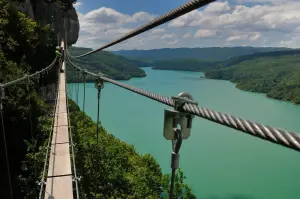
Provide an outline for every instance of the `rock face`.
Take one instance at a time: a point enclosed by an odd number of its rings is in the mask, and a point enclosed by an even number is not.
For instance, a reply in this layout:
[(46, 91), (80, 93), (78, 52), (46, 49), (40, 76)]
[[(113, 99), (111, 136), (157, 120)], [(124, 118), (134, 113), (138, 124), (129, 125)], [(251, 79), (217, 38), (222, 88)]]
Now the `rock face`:
[[(74, 7), (66, 10), (63, 10), (59, 4), (60, 3), (54, 2), (46, 3), (45, 0), (25, 0), (24, 2), (20, 2), (16, 1), (11, 2), (13, 6), (37, 22), (42, 25), (50, 24), (54, 31), (57, 35), (57, 41), (59, 42), (60, 38), (67, 38), (68, 45), (75, 44), (78, 38), (79, 30), (79, 25), (78, 16)], [(64, 35), (65, 29), (66, 27), (66, 35)]]

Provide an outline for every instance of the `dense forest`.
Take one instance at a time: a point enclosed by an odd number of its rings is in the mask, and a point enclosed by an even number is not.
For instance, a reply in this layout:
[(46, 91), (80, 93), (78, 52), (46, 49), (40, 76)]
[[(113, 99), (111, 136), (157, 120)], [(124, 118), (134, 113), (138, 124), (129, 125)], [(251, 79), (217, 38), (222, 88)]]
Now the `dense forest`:
[[(49, 133), (49, 129), (51, 118), (50, 114), (52, 109), (53, 94), (57, 77), (57, 70), (53, 70), (52, 72), (34, 79), (30, 79), (22, 82), (17, 85), (12, 85), (5, 88), (5, 97), (3, 103), (4, 133), (1, 127), (0, 152), (1, 157), (0, 164), (0, 181), (1, 185), (0, 198), (10, 198), (9, 193), (8, 172), (6, 164), (3, 135), (5, 133), (6, 137), (7, 149), (9, 161), (13, 192), (15, 198), (35, 198), (38, 191), (37, 181), (39, 181), (43, 166), (43, 148)], [(6, 83), (21, 77), (27, 74), (31, 74), (47, 66), (54, 60), (55, 56), (54, 51), (56, 42), (56, 35), (54, 35), (49, 25), (44, 26), (40, 26), (35, 22), (29, 19), (23, 14), (17, 11), (4, 0), (0, 0), (0, 83)]]
[(282, 48), (260, 47), (209, 47), (207, 48), (171, 48), (173, 49), (167, 48), (162, 49), (142, 50), (127, 50), (113, 51), (113, 53), (132, 59), (147, 62), (155, 61), (160, 60), (180, 60), (195, 59), (213, 61), (219, 61), (226, 60), (233, 57), (261, 52), (279, 51), (288, 50), (290, 49), (286, 48)]
[[(83, 58), (74, 59), (70, 60), (75, 64), (92, 72), (96, 73), (100, 72), (111, 78), (119, 80), (127, 80), (133, 77), (145, 77), (146, 75), (143, 70), (139, 68), (143, 63), (138, 61), (134, 61), (118, 55), (115, 55), (109, 52), (105, 51), (102, 51), (95, 53)], [(93, 49), (86, 48), (71, 47), (68, 52), (73, 56), (79, 55), (87, 52)], [(76, 74), (71, 71), (70, 73), (75, 75), (68, 76), (68, 81), (71, 82), (78, 81), (74, 78), (76, 78)], [(89, 81), (93, 80), (93, 77), (88, 76), (87, 79)]]
[(266, 53), (264, 53), (241, 57), (234, 58), (223, 63), (219, 63), (221, 69), (211, 71), (206, 73), (206, 78), (230, 80), (238, 85), (236, 87), (247, 91), (266, 93), (267, 96), (276, 99), (290, 101), (296, 104), (300, 104), (300, 51), (296, 50), (296, 51)]
[[(82, 178), (79, 184), (80, 194), (80, 198), (88, 199), (94, 196), (98, 198), (147, 198), (151, 199), (164, 198), (168, 199), (170, 175), (163, 175), (160, 167), (154, 158), (149, 154), (142, 155), (137, 153), (133, 146), (122, 141), (110, 134), (99, 124), (100, 133), (99, 134), (99, 144), (96, 143), (96, 128), (97, 124), (89, 117), (81, 111), (77, 105), (71, 100), (69, 100), (71, 122), (76, 148), (75, 152), (77, 173)], [(190, 199), (196, 198), (187, 185), (183, 183), (185, 177), (180, 169), (175, 178), (175, 198)]]

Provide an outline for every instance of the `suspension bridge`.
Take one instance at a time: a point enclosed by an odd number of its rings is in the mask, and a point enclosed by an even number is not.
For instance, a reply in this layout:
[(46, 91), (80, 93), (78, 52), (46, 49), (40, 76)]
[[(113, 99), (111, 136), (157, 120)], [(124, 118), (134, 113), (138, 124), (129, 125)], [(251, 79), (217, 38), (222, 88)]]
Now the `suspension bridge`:
[[(96, 77), (96, 87), (98, 91), (98, 110), (97, 122), (99, 122), (99, 103), (101, 90), (105, 83), (109, 83), (164, 104), (173, 108), (173, 110), (165, 110), (165, 118), (163, 132), (166, 139), (172, 141), (173, 145), (173, 149), (171, 161), (171, 166), (172, 172), (169, 197), (173, 198), (174, 177), (176, 170), (179, 166), (179, 151), (183, 140), (189, 138), (192, 127), (192, 121), (195, 116), (238, 130), (238, 131), (293, 150), (300, 151), (300, 134), (268, 126), (233, 116), (208, 109), (203, 107), (199, 107), (197, 102), (195, 102), (191, 94), (187, 93), (181, 93), (177, 96), (169, 98), (111, 79), (104, 74), (97, 74), (87, 70), (75, 64), (72, 60), (81, 58), (102, 50), (126, 40), (183, 15), (191, 11), (215, 1), (216, 0), (192, 0), (183, 5), (178, 8), (171, 11), (130, 32), (122, 37), (95, 50), (80, 55), (74, 56), (70, 55), (67, 44), (62, 41), (61, 46), (65, 49), (64, 58), (75, 71), (80, 72), (83, 76), (90, 75)], [(58, 79), (52, 123), (43, 170), (43, 174), (40, 180), (40, 187), (39, 198), (52, 199), (68, 199), (79, 198), (79, 192), (78, 187), (79, 179), (76, 172), (76, 159), (74, 153), (74, 145), (72, 135), (72, 129), (70, 125), (68, 98), (66, 79), (68, 69), (63, 61), (62, 66), (66, 72), (60, 73), (56, 63), (57, 58), (47, 67), (30, 75), (26, 75), (18, 79), (0, 84), (1, 93), (0, 98), (0, 112), (3, 138), (6, 157), (7, 171), (9, 177), (8, 182), (10, 186), (10, 197), (14, 198), (10, 173), (9, 157), (7, 151), (5, 130), (5, 126), (3, 118), (3, 108), (5, 99), (5, 89), (10, 86), (15, 85), (32, 78), (39, 78), (40, 75), (54, 70), (58, 76)], [(97, 140), (99, 130), (97, 125)], [(85, 90), (85, 79), (84, 81), (84, 92)]]

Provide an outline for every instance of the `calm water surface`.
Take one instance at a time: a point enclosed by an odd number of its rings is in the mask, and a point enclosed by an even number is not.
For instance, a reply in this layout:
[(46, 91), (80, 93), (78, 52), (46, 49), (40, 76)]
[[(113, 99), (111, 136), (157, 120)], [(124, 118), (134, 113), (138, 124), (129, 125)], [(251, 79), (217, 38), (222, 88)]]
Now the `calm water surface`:
[[(180, 165), (187, 177), (186, 181), (191, 187), (199, 199), (210, 199), (240, 198), (267, 199), (300, 199), (300, 154), (294, 151), (261, 140), (200, 118), (194, 118), (191, 137), (182, 143)], [(226, 81), (200, 79), (201, 73), (166, 71), (157, 71), (147, 68), (147, 78), (135, 79), (125, 82), (131, 85), (149, 90), (165, 96), (173, 96), (183, 91), (190, 92), (198, 102), (200, 106), (242, 117), (269, 125), (287, 129), (287, 130), (300, 132), (300, 107), (284, 102), (268, 99), (264, 95), (246, 92), (236, 89), (234, 84)], [(166, 106), (110, 84), (106, 84), (101, 94), (100, 116), (103, 126), (110, 132), (122, 140), (134, 145), (139, 153), (151, 153), (157, 160), (166, 174), (170, 172), (171, 143), (164, 139), (162, 131), (164, 111)], [(87, 84), (86, 95), (86, 112), (96, 121), (97, 91), (92, 84)], [(83, 95), (83, 83), (80, 87), (79, 96)], [(79, 97), (79, 104), (82, 105), (82, 97)], [(74, 88), (73, 84), (69, 84), (69, 89)], [(75, 98), (73, 89), (73, 100)]]

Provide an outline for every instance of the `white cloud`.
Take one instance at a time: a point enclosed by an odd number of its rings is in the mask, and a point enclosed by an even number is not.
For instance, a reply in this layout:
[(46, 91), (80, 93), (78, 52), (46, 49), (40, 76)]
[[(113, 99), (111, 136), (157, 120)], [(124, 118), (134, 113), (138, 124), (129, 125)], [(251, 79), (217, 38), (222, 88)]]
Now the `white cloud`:
[(260, 39), (261, 35), (260, 33), (253, 33), (255, 34), (251, 36), (248, 38), (252, 41), (255, 41), (259, 39)]
[(195, 34), (195, 38), (201, 38), (212, 37), (216, 35), (216, 31), (215, 30), (211, 30), (202, 29), (198, 30)]
[(84, 16), (85, 20), (90, 21), (96, 22), (104, 24), (108, 24), (123, 23), (129, 22), (133, 20), (134, 19), (129, 16), (118, 12), (110, 8), (103, 7), (96, 10), (89, 12)]
[(183, 38), (187, 39), (188, 38), (192, 38), (193, 36), (191, 33), (187, 33), (183, 35)]
[(240, 36), (231, 36), (227, 38), (226, 41), (230, 41), (229, 42), (237, 40), (241, 40), (243, 38)]
[(180, 40), (175, 40), (173, 41), (167, 42), (168, 45), (173, 45), (178, 43), (179, 41)]
[(154, 34), (157, 34), (165, 32), (166, 30), (162, 28), (156, 28), (150, 31)]
[(144, 12), (138, 12), (136, 13), (132, 16), (133, 20), (137, 21), (146, 22), (153, 20), (155, 17), (155, 15), (152, 15), (148, 13)]
[(177, 35), (173, 34), (166, 34), (162, 36), (161, 39), (170, 39), (175, 37)]
[(227, 1), (225, 2), (217, 2), (209, 4), (204, 10), (204, 12), (209, 13), (221, 13), (229, 11), (230, 9), (229, 3)]
[(75, 2), (77, 3), (73, 4), (74, 8), (77, 8), (83, 5), (83, 3), (81, 2)]
[[(112, 48), (113, 49), (132, 49), (136, 48), (143, 49), (162, 48), (166, 45), (170, 45), (170, 47), (194, 47), (243, 45), (260, 46), (282, 46), (300, 47), (300, 0), (231, 0), (227, 1), (218, 1), (207, 6), (203, 9), (195, 10), (176, 19), (164, 25), (162, 25), (142, 34), (136, 38), (131, 39)], [(80, 24), (80, 37), (77, 46), (94, 47), (98, 47), (121, 36), (151, 20), (156, 16), (152, 13), (138, 11), (132, 14), (122, 13), (111, 8), (102, 7), (91, 11), (85, 14), (78, 13)], [(79, 1), (77, 7), (82, 5)], [(240, 6), (236, 2), (242, 3)]]

